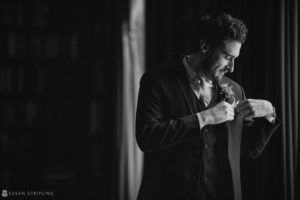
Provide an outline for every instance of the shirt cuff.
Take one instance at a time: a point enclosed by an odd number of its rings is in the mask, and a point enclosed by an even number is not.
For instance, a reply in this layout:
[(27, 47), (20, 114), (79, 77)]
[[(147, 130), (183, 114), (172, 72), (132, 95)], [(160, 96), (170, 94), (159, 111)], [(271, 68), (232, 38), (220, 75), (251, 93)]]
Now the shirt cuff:
[(275, 121), (276, 117), (272, 116), (271, 117), (267, 116), (266, 117), (265, 116), (266, 120), (270, 122), (271, 124), (275, 124)]
[(276, 114), (276, 110), (274, 106), (273, 107), (273, 112), (265, 117), (267, 121), (268, 120), (270, 123), (275, 124)]
[(200, 130), (204, 127), (204, 122), (200, 112), (198, 114), (197, 112), (197, 117), (199, 122)]

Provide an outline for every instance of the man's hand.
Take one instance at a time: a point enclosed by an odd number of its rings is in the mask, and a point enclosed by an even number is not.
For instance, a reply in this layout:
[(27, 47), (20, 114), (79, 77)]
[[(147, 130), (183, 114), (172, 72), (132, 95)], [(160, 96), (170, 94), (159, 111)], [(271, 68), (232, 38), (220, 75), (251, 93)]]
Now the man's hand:
[(236, 107), (236, 112), (238, 116), (244, 116), (244, 119), (248, 120), (254, 118), (261, 117), (265, 117), (270, 114), (273, 113), (273, 107), (271, 103), (269, 101), (256, 99), (248, 99), (241, 101)]
[(234, 119), (234, 109), (232, 105), (224, 101), (221, 101), (221, 102), (217, 104), (213, 107), (204, 111), (200, 112), (204, 125), (213, 124), (219, 124), (226, 121), (230, 121)]

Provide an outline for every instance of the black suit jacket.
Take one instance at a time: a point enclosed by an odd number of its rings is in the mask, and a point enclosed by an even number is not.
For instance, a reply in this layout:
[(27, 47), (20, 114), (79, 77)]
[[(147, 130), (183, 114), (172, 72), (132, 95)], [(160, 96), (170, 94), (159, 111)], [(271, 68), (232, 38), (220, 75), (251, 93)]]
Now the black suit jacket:
[[(197, 191), (197, 186), (198, 182), (192, 179), (199, 169), (201, 161), (194, 153), (199, 146), (199, 142), (201, 134), (198, 120), (194, 95), (189, 83), (186, 71), (181, 61), (169, 69), (158, 73), (145, 73), (141, 79), (140, 86), (137, 109), (136, 122), (136, 136), (137, 142), (141, 150), (145, 152), (144, 173), (142, 182), (138, 196), (138, 200), (168, 200), (184, 200), (195, 199)], [(245, 141), (242, 142), (242, 135), (245, 124), (242, 117), (238, 117), (231, 122), (223, 123), (224, 128), (224, 132), (228, 137), (228, 149), (223, 149), (228, 151), (228, 160), (231, 177), (226, 186), (231, 187), (232, 195), (237, 200), (242, 200), (240, 174), (240, 158), (242, 152), (254, 158), (258, 157), (264, 148), (269, 139), (278, 126), (278, 124), (273, 125), (265, 120), (257, 120), (253, 125), (251, 137), (245, 137)], [(232, 85), (236, 100), (241, 100), (245, 99), (244, 92), (241, 86), (227, 77), (223, 77), (220, 83), (228, 83)], [(210, 187), (209, 182), (207, 182), (208, 189)]]

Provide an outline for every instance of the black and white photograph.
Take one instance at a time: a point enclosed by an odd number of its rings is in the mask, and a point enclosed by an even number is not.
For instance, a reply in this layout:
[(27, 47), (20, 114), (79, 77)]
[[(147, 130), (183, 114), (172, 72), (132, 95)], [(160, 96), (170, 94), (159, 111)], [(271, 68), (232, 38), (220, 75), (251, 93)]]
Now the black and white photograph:
[(19, 0), (1, 0), (0, 8), (0, 199), (91, 200), (295, 200), (300, 198), (299, 168), (299, 101), (298, 97), (299, 55), (299, 31), (298, 0), (101, 0), (97, 1)]

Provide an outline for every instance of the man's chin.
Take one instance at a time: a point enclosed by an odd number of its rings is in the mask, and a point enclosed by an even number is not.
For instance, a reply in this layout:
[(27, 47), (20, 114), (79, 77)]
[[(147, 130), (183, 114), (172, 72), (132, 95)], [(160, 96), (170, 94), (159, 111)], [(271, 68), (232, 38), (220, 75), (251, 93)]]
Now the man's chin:
[(224, 74), (220, 74), (222, 75), (216, 75), (212, 78), (216, 81), (219, 81), (223, 78)]
[(225, 74), (226, 73), (212, 73), (209, 75), (206, 76), (209, 77), (211, 80), (216, 81), (220, 81), (223, 77)]

